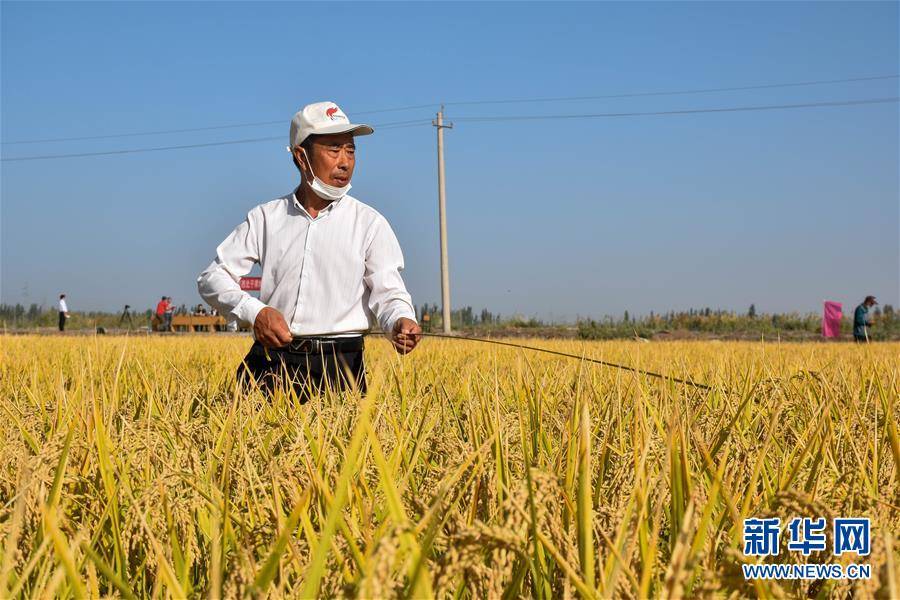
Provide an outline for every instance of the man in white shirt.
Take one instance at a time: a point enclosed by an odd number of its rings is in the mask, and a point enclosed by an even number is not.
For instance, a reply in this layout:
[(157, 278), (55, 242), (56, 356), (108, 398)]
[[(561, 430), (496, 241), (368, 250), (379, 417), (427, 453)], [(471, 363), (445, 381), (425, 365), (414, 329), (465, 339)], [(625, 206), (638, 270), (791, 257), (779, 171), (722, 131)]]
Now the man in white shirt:
[(59, 314), (58, 327), (60, 332), (64, 332), (66, 321), (69, 317), (69, 315), (65, 298), (67, 297), (64, 293), (59, 296), (59, 304), (58, 302)]
[[(413, 351), (420, 338), (414, 308), (400, 274), (404, 266), (401, 248), (387, 220), (373, 208), (348, 195), (355, 164), (355, 136), (374, 133), (369, 125), (353, 124), (334, 102), (321, 102), (305, 106), (291, 121), (289, 150), (303, 180), (293, 193), (252, 208), (246, 219), (218, 246), (216, 259), (198, 276), (198, 290), (203, 299), (225, 316), (253, 325), (255, 343), (237, 371), (239, 380), (254, 379), (268, 392), (289, 381), (301, 399), (307, 400), (311, 389), (333, 384), (339, 389), (356, 386), (364, 395), (366, 388), (362, 335), (378, 323), (401, 355)], [(249, 273), (254, 264), (262, 266), (262, 282), (259, 300), (240, 288), (240, 277)]]

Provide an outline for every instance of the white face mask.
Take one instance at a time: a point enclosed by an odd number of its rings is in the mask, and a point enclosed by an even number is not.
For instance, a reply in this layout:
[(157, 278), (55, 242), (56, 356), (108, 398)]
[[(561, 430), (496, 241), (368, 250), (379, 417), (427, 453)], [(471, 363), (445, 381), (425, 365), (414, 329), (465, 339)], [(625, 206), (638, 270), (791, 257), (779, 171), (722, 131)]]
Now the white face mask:
[(309, 169), (313, 176), (313, 180), (310, 185), (314, 192), (321, 198), (327, 200), (335, 201), (339, 200), (347, 194), (352, 187), (350, 183), (342, 187), (337, 187), (326, 184), (316, 176), (312, 168), (310, 161), (304, 150), (304, 157), (306, 158)]

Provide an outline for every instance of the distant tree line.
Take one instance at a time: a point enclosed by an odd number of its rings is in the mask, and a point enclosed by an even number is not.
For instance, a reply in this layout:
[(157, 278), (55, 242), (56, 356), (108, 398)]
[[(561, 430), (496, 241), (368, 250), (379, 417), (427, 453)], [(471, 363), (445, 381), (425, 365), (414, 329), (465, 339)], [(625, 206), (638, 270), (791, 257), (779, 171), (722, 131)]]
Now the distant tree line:
[[(817, 335), (821, 332), (821, 314), (782, 313), (766, 314), (758, 312), (752, 303), (746, 313), (703, 307), (657, 314), (652, 311), (646, 316), (636, 317), (626, 309), (620, 319), (609, 316), (600, 319), (578, 319), (576, 323), (577, 336), (584, 339), (607, 339), (641, 337), (650, 337), (656, 334), (677, 331), (688, 331), (724, 335), (735, 334), (776, 335), (782, 332)], [(504, 317), (485, 308), (476, 314), (471, 305), (451, 310), (451, 325), (453, 329), (482, 328), (490, 329), (551, 327), (556, 324), (517, 315)], [(21, 304), (0, 304), (0, 328), (55, 328), (57, 323), (57, 307), (46, 307), (33, 303), (26, 307)], [(873, 340), (900, 339), (900, 313), (890, 304), (874, 307), (870, 315), (875, 323), (869, 332)], [(121, 323), (121, 313), (72, 311), (72, 318), (67, 325), (67, 329), (89, 329), (99, 326), (107, 328), (127, 327), (128, 323)], [(419, 323), (426, 323), (425, 314), (432, 329), (443, 328), (442, 310), (436, 302), (414, 306)], [(135, 329), (149, 324), (152, 309), (132, 312), (132, 322)], [(848, 337), (852, 331), (852, 311), (845, 312), (842, 332)]]
[[(505, 318), (499, 312), (494, 313), (484, 307), (479, 314), (470, 306), (451, 310), (451, 328), (460, 329), (476, 327), (499, 328), (505, 327), (526, 328), (543, 327), (549, 325), (543, 321), (533, 317), (527, 318), (520, 315), (515, 315)], [(443, 326), (443, 316), (441, 307), (437, 303), (431, 304), (425, 303), (421, 307), (415, 306), (417, 318), (421, 324), (426, 321), (425, 317), (426, 313), (429, 317), (427, 320), (433, 328), (439, 328)]]
[[(471, 306), (451, 310), (451, 327), (457, 328), (477, 326), (478, 325), (498, 325), (502, 322), (500, 313), (493, 313), (484, 307), (480, 313), (476, 314)], [(417, 318), (420, 323), (426, 320), (424, 315), (428, 315), (428, 319), (433, 327), (443, 326), (443, 316), (441, 307), (436, 303), (433, 304), (425, 303), (421, 307), (415, 306)]]
[[(33, 303), (26, 308), (23, 304), (0, 304), (0, 328), (26, 328), (57, 327), (58, 313), (56, 306), (47, 307)], [(66, 324), (67, 329), (91, 329), (98, 326), (109, 328), (118, 327), (123, 313), (113, 313), (102, 311), (70, 311), (71, 318)], [(152, 310), (138, 311), (131, 309), (133, 328), (149, 325)], [(123, 322), (123, 327), (128, 327), (127, 322)]]
[[(734, 334), (776, 335), (782, 332), (794, 332), (818, 335), (821, 331), (821, 313), (787, 313), (761, 314), (757, 312), (755, 305), (751, 304), (746, 314), (721, 309), (701, 308), (691, 308), (685, 311), (670, 311), (661, 315), (651, 312), (647, 317), (633, 318), (626, 309), (620, 320), (609, 316), (599, 320), (589, 319), (577, 321), (578, 336), (584, 339), (610, 339), (626, 337), (650, 337), (656, 334), (677, 331), (701, 332), (721, 335)], [(872, 311), (874, 325), (869, 331), (873, 340), (900, 339), (900, 316), (889, 303), (876, 308)], [(852, 333), (853, 312), (844, 314), (842, 332), (848, 336)]]

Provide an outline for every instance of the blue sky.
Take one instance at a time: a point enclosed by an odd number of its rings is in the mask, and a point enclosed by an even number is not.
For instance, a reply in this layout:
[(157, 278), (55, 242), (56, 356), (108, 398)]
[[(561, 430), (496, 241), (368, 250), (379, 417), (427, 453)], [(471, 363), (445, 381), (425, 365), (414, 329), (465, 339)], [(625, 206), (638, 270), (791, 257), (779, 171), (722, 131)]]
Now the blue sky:
[[(349, 114), (441, 102), (559, 97), (712, 88), (898, 74), (898, 3), (433, 3), (198, 3), (2, 3), (2, 157), (90, 152), (280, 136), (273, 141), (161, 152), (23, 162), (2, 162), (1, 301), (50, 303), (65, 290), (73, 310), (148, 307), (163, 293), (187, 304), (199, 302), (194, 279), (213, 257), (215, 247), (254, 205), (291, 191), (298, 177), (285, 148), (291, 114), (308, 102), (333, 99)], [(900, 216), (898, 206), (898, 104), (794, 110), (616, 118), (457, 123), (446, 135), (447, 204), (453, 304), (554, 320), (708, 306), (744, 311), (753, 302), (760, 311), (818, 311), (823, 298), (854, 304), (868, 293), (900, 305)], [(435, 129), (424, 125), (380, 131), (360, 140), (353, 194), (388, 217), (404, 249), (406, 283), (416, 303), (440, 300)], [(513, 104), (447, 105), (447, 118), (658, 111), (897, 97), (898, 79), (699, 94)], [(12, 142), (281, 120), (280, 124), (174, 134), (30, 144)], [(434, 117), (434, 106), (355, 117), (376, 124)]]

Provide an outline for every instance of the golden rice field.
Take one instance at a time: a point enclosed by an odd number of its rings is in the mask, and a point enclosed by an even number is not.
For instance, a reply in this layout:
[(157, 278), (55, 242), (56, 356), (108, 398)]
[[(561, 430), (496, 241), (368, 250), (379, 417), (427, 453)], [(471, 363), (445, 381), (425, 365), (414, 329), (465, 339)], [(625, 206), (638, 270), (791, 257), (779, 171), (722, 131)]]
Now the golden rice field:
[[(368, 339), (369, 396), (326, 396), (304, 405), (285, 395), (266, 401), (257, 393), (235, 394), (233, 373), (251, 341), (235, 337), (0, 337), (0, 597), (169, 597), (560, 598), (735, 597), (900, 598), (900, 344), (808, 344), (527, 340), (531, 343), (713, 384), (712, 393), (569, 359), (463, 341), (426, 339), (414, 353), (401, 359), (383, 339)], [(788, 554), (784, 540), (777, 562), (864, 562), (872, 566), (870, 580), (744, 581), (742, 542), (744, 517), (862, 516), (872, 518), (872, 551), (868, 557)]]

